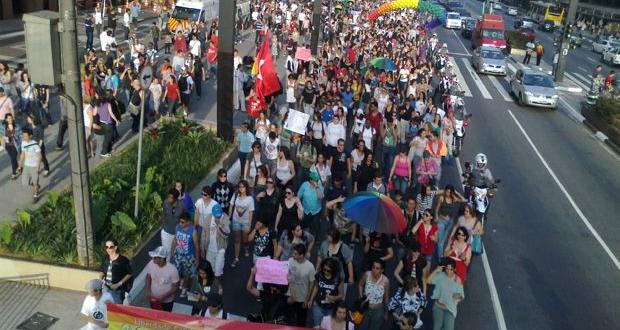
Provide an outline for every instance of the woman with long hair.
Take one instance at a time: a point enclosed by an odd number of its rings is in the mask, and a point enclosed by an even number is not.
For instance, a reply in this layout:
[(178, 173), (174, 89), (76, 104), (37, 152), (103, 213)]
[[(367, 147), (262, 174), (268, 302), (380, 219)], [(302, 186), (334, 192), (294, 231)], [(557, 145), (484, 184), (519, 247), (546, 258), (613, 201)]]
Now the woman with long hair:
[(326, 258), (321, 262), (316, 274), (314, 283), (312, 287), (309, 303), (312, 309), (313, 321), (313, 326), (320, 326), (324, 317), (331, 315), (337, 304), (344, 299), (344, 285), (340, 273), (339, 263), (333, 258)]
[(293, 246), (300, 244), (304, 245), (307, 251), (305, 257), (309, 259), (315, 242), (314, 235), (302, 229), (300, 222), (281, 231), (280, 240), (274, 257), (279, 260), (286, 261), (292, 256)]
[(288, 147), (280, 147), (279, 150), (278, 157), (276, 161), (276, 171), (275, 176), (277, 180), (278, 186), (280, 189), (284, 189), (285, 186), (292, 184), (292, 180), (295, 176), (295, 167), (293, 163), (290, 159), (290, 153)]
[(366, 191), (368, 185), (373, 179), (378, 169), (378, 165), (374, 159), (374, 154), (370, 152), (366, 154), (364, 160), (358, 168), (357, 173), (357, 178), (354, 184), (354, 193), (361, 191)]
[(92, 137), (93, 131), (94, 116), (98, 110), (92, 104), (90, 96), (87, 94), (83, 94), (83, 101), (82, 108), (84, 120), (85, 132), (86, 145), (87, 153), (89, 158), (94, 156), (94, 153)]
[(39, 120), (33, 113), (27, 114), (27, 126), (33, 133), (32, 140), (38, 143), (41, 150), (41, 160), (44, 167), (44, 171), (43, 176), (45, 177), (49, 176), (50, 170), (49, 162), (46, 157), (44, 138), (44, 128), (40, 125)]
[(336, 303), (336, 305), (331, 314), (323, 317), (320, 326), (321, 329), (330, 330), (355, 330), (355, 325), (350, 319), (349, 315), (350, 311), (347, 305), (343, 302)]
[(295, 190), (289, 186), (284, 189), (285, 196), (280, 203), (276, 217), (275, 224), (275, 228), (279, 234), (286, 230), (292, 228), (301, 223), (304, 215), (302, 203), (299, 198), (295, 195)]
[(193, 304), (192, 315), (199, 315), (204, 316), (208, 306), (208, 295), (215, 294), (223, 295), (223, 287), (219, 279), (215, 275), (211, 263), (205, 260), (198, 267), (197, 276), (192, 281), (189, 291), (188, 296), (191, 295), (196, 300)]
[(458, 193), (452, 185), (446, 185), (444, 190), (438, 195), (436, 206), (434, 212), (438, 228), (438, 233), (437, 246), (439, 254), (443, 253), (444, 246), (449, 235), (452, 231), (453, 223), (453, 219), (456, 217), (461, 204), (465, 202), (464, 197)]
[(239, 262), (239, 257), (242, 241), (244, 245), (245, 256), (249, 257), (248, 235), (250, 232), (250, 228), (254, 211), (254, 200), (248, 191), (250, 188), (248, 182), (242, 179), (237, 186), (237, 190), (231, 200), (229, 214), (232, 214), (232, 227), (234, 242), (234, 260), (231, 265), (231, 267), (236, 267)]
[[(245, 163), (245, 168), (243, 171), (242, 179), (248, 181), (253, 187), (256, 183), (256, 177), (259, 173), (258, 169), (262, 166), (267, 164), (267, 159), (265, 155), (262, 151), (262, 147), (261, 142), (255, 141), (252, 145), (252, 151), (248, 154), (247, 159)], [(266, 174), (269, 175), (269, 173)]]
[(394, 188), (398, 191), (404, 196), (406, 194), (411, 181), (413, 172), (412, 170), (411, 163), (407, 155), (407, 148), (402, 145), (398, 145), (399, 153), (395, 157), (393, 161), (389, 176), (388, 177), (388, 181), (392, 181), (394, 184)]
[(16, 180), (19, 174), (17, 170), (18, 169), (19, 149), (21, 146), (21, 127), (16, 123), (14, 118), (12, 114), (7, 113), (2, 123), (3, 130), (0, 135), (2, 138), (0, 145), (2, 145), (9, 155), (12, 169), (11, 180)]
[(385, 262), (381, 259), (376, 259), (372, 264), (371, 270), (365, 272), (359, 282), (358, 289), (359, 297), (366, 296), (368, 301), (368, 308), (365, 314), (361, 327), (362, 330), (382, 329), (384, 321), (387, 317), (387, 312), (386, 308), (390, 291), (390, 280), (383, 274), (385, 267)]
[(329, 185), (330, 179), (332, 175), (330, 167), (326, 161), (325, 155), (321, 153), (317, 153), (316, 161), (310, 168), (310, 172), (318, 173), (321, 183), (327, 191)]
[(468, 204), (464, 204), (463, 210), (463, 214), (459, 216), (457, 221), (451, 232), (449, 237), (454, 237), (457, 228), (463, 227), (467, 229), (469, 236), (468, 243), (472, 244), (472, 240), (474, 235), (484, 235), (484, 230), (482, 222), (476, 217), (472, 206)]
[(455, 261), (455, 272), (461, 283), (464, 284), (467, 277), (467, 272), (469, 264), (470, 264), (472, 255), (471, 246), (468, 242), (469, 238), (469, 233), (465, 227), (459, 227), (455, 232), (455, 236), (451, 238), (451, 239), (444, 252), (444, 256)]

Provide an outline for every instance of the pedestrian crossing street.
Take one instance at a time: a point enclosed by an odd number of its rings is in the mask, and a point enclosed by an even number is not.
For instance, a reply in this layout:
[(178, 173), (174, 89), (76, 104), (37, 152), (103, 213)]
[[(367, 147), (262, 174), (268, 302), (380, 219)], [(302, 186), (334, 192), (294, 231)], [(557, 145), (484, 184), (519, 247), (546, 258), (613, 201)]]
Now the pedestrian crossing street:
[[(452, 71), (457, 77), (466, 98), (490, 100), (501, 100), (507, 102), (514, 103), (515, 99), (510, 94), (510, 81), (511, 77), (518, 69), (533, 68), (539, 68), (533, 64), (527, 65), (507, 59), (508, 74), (505, 76), (499, 76), (482, 74), (478, 74), (472, 64), (469, 57), (463, 56), (459, 56), (455, 55), (449, 56), (449, 60), (452, 64)], [(565, 80), (568, 80), (583, 89), (582, 94), (589, 90), (590, 82), (593, 76), (574, 72), (565, 72)], [(544, 71), (550, 67), (543, 62), (540, 68)]]

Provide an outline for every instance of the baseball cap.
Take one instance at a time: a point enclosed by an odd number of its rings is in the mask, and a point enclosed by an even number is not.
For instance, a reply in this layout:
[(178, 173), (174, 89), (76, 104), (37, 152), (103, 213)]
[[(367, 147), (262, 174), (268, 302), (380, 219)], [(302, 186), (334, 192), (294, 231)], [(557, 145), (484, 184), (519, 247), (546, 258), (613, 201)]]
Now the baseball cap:
[(320, 177), (319, 176), (316, 172), (310, 172), (309, 177), (309, 179), (315, 181), (319, 181)]
[(103, 285), (103, 281), (99, 279), (93, 279), (86, 283), (85, 289), (89, 291), (98, 291), (102, 290)]
[(219, 204), (215, 204), (212, 208), (212, 213), (213, 217), (218, 218), (219, 218), (223, 215), (223, 211), (220, 205)]
[(168, 253), (167, 249), (162, 246), (158, 246), (155, 250), (149, 252), (149, 256), (152, 258), (158, 257), (163, 258), (167, 258), (168, 254)]

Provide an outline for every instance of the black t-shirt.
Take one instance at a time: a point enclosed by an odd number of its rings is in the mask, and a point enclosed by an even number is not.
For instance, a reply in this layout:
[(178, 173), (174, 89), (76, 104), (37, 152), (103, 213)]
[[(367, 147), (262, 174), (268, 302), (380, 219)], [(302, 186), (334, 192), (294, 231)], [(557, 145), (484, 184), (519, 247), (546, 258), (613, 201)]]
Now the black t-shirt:
[(387, 250), (391, 247), (391, 241), (387, 235), (383, 234), (378, 238), (377, 233), (374, 232), (370, 234), (370, 246), (367, 258), (368, 265), (372, 265), (373, 262), (383, 257), (387, 254)]
[(338, 295), (338, 287), (341, 281), (338, 277), (333, 277), (329, 279), (323, 276), (322, 272), (320, 271), (315, 274), (315, 282), (318, 287), (318, 291), (315, 300), (319, 306), (326, 309), (330, 309), (334, 307), (335, 303), (329, 303), (325, 300), (327, 295)]
[(407, 255), (402, 258), (403, 266), (404, 266), (400, 274), (400, 275), (403, 280), (407, 277), (415, 278), (421, 288), (422, 286), (423, 272), (424, 266), (426, 268), (427, 262), (420, 254), (416, 260), (412, 262), (408, 260)]
[(326, 197), (328, 202), (329, 201), (336, 199), (341, 196), (346, 197), (348, 196), (348, 194), (345, 186), (343, 182), (340, 188), (336, 187), (335, 185), (331, 185), (327, 192)]
[[(399, 117), (402, 120), (410, 121), (411, 119), (412, 114), (413, 110), (410, 106), (408, 106), (403, 109), (400, 110)], [(408, 104), (410, 103), (408, 102), (407, 102)]]
[(255, 233), (254, 240), (254, 255), (261, 257), (273, 257), (275, 251), (272, 242), (273, 239), (277, 239), (276, 233), (273, 230), (269, 229), (262, 236), (257, 229)]
[(270, 196), (265, 189), (264, 191), (265, 195), (258, 204), (260, 212), (260, 218), (268, 227), (273, 228), (275, 223), (275, 219), (277, 214), (278, 206), (280, 199), (280, 193), (278, 189), (274, 189), (274, 190)]
[[(122, 255), (121, 255), (115, 260), (111, 262), (108, 256), (102, 263), (101, 271), (105, 276), (103, 280), (108, 285), (114, 284), (119, 282), (127, 275), (132, 273), (130, 262), (128, 258)], [(131, 281), (127, 281), (118, 289), (125, 291), (129, 291), (131, 288)]]
[(347, 171), (347, 159), (349, 158), (349, 154), (345, 151), (339, 152), (341, 151), (335, 150), (333, 154), (332, 169), (331, 167), (332, 172), (342, 172)]
[(194, 79), (197, 80), (201, 80), (202, 76), (202, 69), (204, 66), (202, 62), (203, 61), (197, 60), (199, 61), (195, 61), (194, 66)]
[(305, 104), (312, 104), (314, 98), (317, 93), (314, 89), (310, 89), (304, 88), (302, 95)]
[(136, 106), (140, 106), (141, 102), (140, 92), (134, 89), (133, 89), (131, 93), (130, 101), (132, 105)]

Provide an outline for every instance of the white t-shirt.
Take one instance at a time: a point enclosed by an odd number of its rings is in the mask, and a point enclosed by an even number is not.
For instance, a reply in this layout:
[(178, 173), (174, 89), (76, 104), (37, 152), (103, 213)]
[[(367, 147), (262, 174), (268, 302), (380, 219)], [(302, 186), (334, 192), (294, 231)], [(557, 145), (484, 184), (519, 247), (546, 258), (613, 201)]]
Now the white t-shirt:
[(249, 212), (254, 212), (254, 201), (251, 196), (241, 197), (237, 198), (236, 193), (231, 200), (231, 205), (234, 205), (233, 212), (233, 221), (242, 222), (246, 223), (249, 222)]
[(338, 144), (338, 140), (341, 139), (345, 139), (346, 137), (346, 130), (342, 124), (336, 124), (332, 122), (328, 125), (326, 130), (325, 131), (327, 143), (329, 146), (336, 147)]
[(210, 200), (208, 204), (205, 204), (205, 202), (203, 198), (201, 198), (196, 201), (195, 205), (195, 209), (198, 211), (200, 216), (198, 220), (198, 223), (201, 227), (206, 228), (206, 220), (212, 213), (212, 209), (217, 203), (215, 200), (211, 199)]
[[(174, 284), (179, 282), (179, 276), (177, 268), (168, 262), (164, 267), (160, 267), (151, 260), (147, 266), (147, 273), (151, 278), (151, 293), (152, 297), (156, 298), (160, 298), (169, 291), (170, 291)], [(164, 303), (172, 302), (175, 296), (173, 295), (162, 301)]]
[(366, 148), (372, 149), (373, 144), (372, 143), (373, 136), (376, 134), (376, 130), (372, 127), (368, 128), (363, 127), (361, 135), (362, 135), (362, 139), (364, 140)]
[(21, 149), (25, 156), (24, 165), (26, 167), (36, 167), (39, 155), (41, 153), (41, 149), (37, 142), (33, 140), (28, 142), (22, 141)]
[[(108, 322), (108, 316), (106, 303), (113, 303), (113, 299), (111, 295), (107, 292), (103, 292), (101, 297), (97, 300), (95, 297), (88, 295), (84, 300), (81, 309), (80, 313), (86, 316), (92, 316), (96, 321)], [(80, 329), (87, 330), (94, 330), (109, 329), (107, 328), (103, 328), (89, 322), (88, 324)]]
[(190, 53), (194, 55), (195, 56), (200, 57), (201, 47), (201, 42), (198, 40), (191, 40), (189, 43)]
[(280, 138), (276, 138), (272, 143), (271, 139), (267, 138), (265, 142), (264, 150), (266, 158), (270, 160), (275, 160), (277, 159), (278, 151), (278, 147), (280, 143)]

